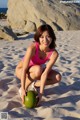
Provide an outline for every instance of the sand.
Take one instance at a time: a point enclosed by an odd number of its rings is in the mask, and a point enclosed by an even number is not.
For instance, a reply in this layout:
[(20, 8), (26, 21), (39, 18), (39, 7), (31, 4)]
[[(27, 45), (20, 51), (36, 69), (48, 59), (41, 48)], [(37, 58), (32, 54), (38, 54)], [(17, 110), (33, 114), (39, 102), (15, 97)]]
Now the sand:
[(67, 32), (62, 31), (60, 32), (56, 32), (57, 40), (57, 49), (59, 53), (59, 57), (54, 66), (62, 75), (62, 79), (60, 83), (59, 84), (51, 85), (45, 87), (44, 96), (43, 96), (41, 105), (39, 107), (32, 109), (26, 109), (26, 108), (22, 106), (20, 96), (18, 92), (20, 85), (20, 81), (16, 78), (15, 73), (15, 68), (19, 61), (21, 60), (25, 53), (28, 46), (29, 45), (32, 43), (33, 39), (33, 33), (23, 36), (20, 36), (18, 40), (11, 42), (3, 40), (0, 40), (0, 112), (8, 112), (8, 116), (9, 120), (44, 120), (42, 119), (49, 120), (80, 120), (80, 31), (65, 31)]

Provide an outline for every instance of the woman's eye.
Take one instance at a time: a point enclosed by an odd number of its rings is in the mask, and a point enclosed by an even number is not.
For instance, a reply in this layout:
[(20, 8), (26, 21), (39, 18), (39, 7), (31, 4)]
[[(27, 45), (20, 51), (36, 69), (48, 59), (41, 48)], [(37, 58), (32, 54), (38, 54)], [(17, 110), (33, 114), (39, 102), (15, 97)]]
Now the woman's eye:
[(47, 36), (47, 38), (50, 38), (50, 36)]
[(44, 36), (39, 37), (42, 38), (44, 38)]
[(52, 38), (49, 36), (44, 37), (46, 36), (44, 36), (39, 37), (42, 38)]

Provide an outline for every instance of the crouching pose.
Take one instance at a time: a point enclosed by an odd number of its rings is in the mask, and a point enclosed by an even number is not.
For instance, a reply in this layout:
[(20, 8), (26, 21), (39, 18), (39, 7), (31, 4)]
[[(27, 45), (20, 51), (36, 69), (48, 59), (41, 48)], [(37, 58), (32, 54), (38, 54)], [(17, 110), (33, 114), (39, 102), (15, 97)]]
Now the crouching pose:
[[(49, 85), (54, 84), (60, 82), (61, 78), (61, 77), (60, 73), (52, 69), (52, 67), (55, 63), (58, 57), (58, 53), (55, 48), (56, 47), (55, 40), (56, 42), (56, 38), (53, 30), (51, 26), (47, 24), (46, 25), (42, 25), (39, 27), (34, 35), (34, 38), (35, 42), (30, 45), (27, 49), (26, 53), (24, 57), (18, 64), (16, 68), (16, 74), (17, 78), (19, 78), (21, 82), (21, 93), (22, 103), (24, 103), (24, 97), (26, 94), (26, 92), (28, 88), (31, 83), (34, 83), (34, 88), (40, 87), (38, 88), (40, 88), (39, 93), (39, 100), (38, 105), (41, 101), (41, 99), (44, 92), (45, 85)], [(48, 62), (47, 63), (47, 64), (44, 63)]]

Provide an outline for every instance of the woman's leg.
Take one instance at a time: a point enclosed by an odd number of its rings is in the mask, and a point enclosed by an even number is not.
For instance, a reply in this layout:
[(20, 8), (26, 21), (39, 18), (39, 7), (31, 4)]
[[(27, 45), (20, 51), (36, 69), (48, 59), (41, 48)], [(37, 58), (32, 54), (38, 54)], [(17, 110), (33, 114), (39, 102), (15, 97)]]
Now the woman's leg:
[[(29, 68), (28, 75), (26, 72), (26, 81), (25, 88), (27, 89), (30, 84), (35, 80), (37, 80), (35, 84), (35, 87), (40, 87), (40, 77), (42, 73), (44, 68), (40, 67), (42, 66), (36, 65)], [(54, 84), (60, 82), (61, 78), (61, 77), (60, 73), (54, 70), (51, 70), (48, 76), (46, 83), (46, 85), (49, 85)], [(22, 67), (22, 63), (20, 63), (16, 68), (16, 76), (19, 77), (17, 78), (21, 80)]]
[[(54, 70), (51, 70), (48, 76), (46, 83), (46, 85), (51, 85), (57, 83), (61, 81), (61, 74), (58, 72)], [(41, 83), (39, 79), (37, 82), (36, 80), (35, 87), (40, 87), (40, 83)]]
[[(40, 79), (40, 77), (42, 73), (43, 70), (42, 70), (41, 66), (37, 65), (30, 67), (28, 71), (28, 73), (26, 73), (26, 78), (25, 85), (25, 89), (29, 88), (28, 87), (34, 80), (39, 79)], [(17, 78), (21, 80), (22, 66), (20, 63), (16, 68), (16, 74)]]
[(26, 80), (25, 89), (27, 89), (30, 84), (34, 81), (38, 79), (40, 79), (40, 77), (42, 73), (43, 70), (42, 70), (41, 66), (37, 65), (30, 67), (28, 72)]

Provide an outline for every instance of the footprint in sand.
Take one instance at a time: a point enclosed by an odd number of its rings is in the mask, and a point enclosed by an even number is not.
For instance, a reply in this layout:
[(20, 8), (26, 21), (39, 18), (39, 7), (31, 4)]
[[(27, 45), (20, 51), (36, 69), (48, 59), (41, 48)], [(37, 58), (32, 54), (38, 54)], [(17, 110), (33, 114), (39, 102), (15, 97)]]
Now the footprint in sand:
[(72, 73), (73, 72), (63, 72), (62, 75), (64, 77), (70, 76)]
[(19, 55), (19, 58), (23, 58), (25, 56), (23, 55)]
[(0, 61), (0, 73), (4, 67), (4, 65), (2, 61)]
[(10, 46), (3, 48), (4, 49), (8, 49), (9, 47)]
[(61, 56), (60, 56), (60, 60), (65, 61), (67, 60), (63, 57)]
[(72, 80), (76, 81), (80, 81), (80, 78), (76, 77), (72, 77)]
[(14, 59), (12, 57), (6, 56), (8, 57), (3, 57), (6, 59)]
[[(10, 81), (11, 83), (11, 79), (3, 79), (1, 80), (0, 81), (0, 87), (3, 91), (7, 91), (9, 88), (8, 84), (9, 84)], [(6, 86), (5, 84), (6, 82)]]
[(71, 64), (71, 60), (66, 60), (66, 64)]
[(11, 54), (9, 53), (7, 53), (6, 56), (11, 56)]
[(23, 48), (24, 51), (26, 51), (26, 48)]
[(61, 63), (70, 64), (71, 64), (71, 60), (68, 60), (71, 58), (65, 58), (62, 56), (60, 56)]

